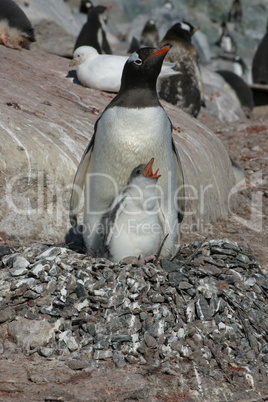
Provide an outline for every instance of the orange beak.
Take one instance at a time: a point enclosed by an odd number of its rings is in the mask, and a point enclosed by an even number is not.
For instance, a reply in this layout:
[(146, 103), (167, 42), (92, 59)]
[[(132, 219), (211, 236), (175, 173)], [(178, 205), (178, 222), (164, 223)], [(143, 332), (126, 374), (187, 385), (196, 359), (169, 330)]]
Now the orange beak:
[(200, 28), (199, 27), (195, 27), (193, 31), (194, 31), (194, 33), (198, 31)]
[(172, 45), (167, 43), (168, 44), (166, 44), (159, 49), (158, 49), (153, 53), (149, 56), (152, 57), (165, 54), (171, 49)]
[(158, 173), (159, 169), (156, 170), (155, 173), (153, 172), (152, 167), (154, 160), (154, 158), (152, 158), (147, 164), (144, 169), (143, 175), (146, 177), (156, 179), (157, 179), (162, 175), (158, 175)]

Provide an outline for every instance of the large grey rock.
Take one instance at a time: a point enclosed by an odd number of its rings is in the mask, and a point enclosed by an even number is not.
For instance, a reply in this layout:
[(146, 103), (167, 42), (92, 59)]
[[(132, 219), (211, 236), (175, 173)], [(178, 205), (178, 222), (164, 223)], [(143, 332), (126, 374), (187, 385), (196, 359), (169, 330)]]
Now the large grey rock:
[[(62, 241), (69, 226), (68, 214), (70, 193), (75, 172), (86, 145), (93, 133), (93, 126), (100, 114), (110, 101), (113, 95), (74, 84), (72, 78), (66, 78), (69, 60), (37, 51), (16, 51), (0, 46), (1, 63), (0, 80), (1, 89), (0, 130), (2, 141), (0, 165), (1, 169), (0, 186), (2, 196), (0, 200), (0, 231), (10, 238), (49, 241)], [(165, 108), (170, 117), (174, 127), (174, 137), (182, 162), (187, 186), (186, 191), (187, 200), (186, 207), (187, 215), (183, 224), (188, 227), (204, 225), (227, 216), (230, 191), (234, 185), (234, 179), (228, 154), (219, 139), (206, 127), (177, 108), (163, 102)]]
[(61, 321), (57, 321), (53, 324), (48, 323), (46, 320), (29, 320), (23, 317), (19, 317), (15, 320), (8, 324), (8, 331), (9, 335), (14, 342), (26, 350), (42, 346), (46, 346), (49, 342), (55, 336), (55, 332), (59, 327)]

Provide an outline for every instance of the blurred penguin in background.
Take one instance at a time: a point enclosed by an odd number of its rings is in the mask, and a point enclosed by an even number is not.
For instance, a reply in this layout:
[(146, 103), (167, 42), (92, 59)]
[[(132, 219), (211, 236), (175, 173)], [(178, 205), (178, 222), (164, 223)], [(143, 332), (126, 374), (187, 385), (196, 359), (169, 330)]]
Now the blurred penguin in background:
[(255, 54), (253, 58), (252, 67), (252, 75), (253, 83), (258, 84), (268, 85), (268, 21), (267, 23), (266, 32), (257, 49)]
[(215, 43), (215, 45), (220, 47), (225, 53), (231, 53), (235, 54), (237, 50), (237, 46), (235, 41), (231, 35), (230, 35), (226, 22), (222, 22), (221, 27), (222, 32), (219, 38)]
[(35, 41), (34, 30), (29, 20), (21, 8), (12, 0), (0, 0), (0, 42), (7, 47), (16, 49), (20, 50), (23, 48), (29, 48), (30, 43)]
[(223, 77), (223, 78), (230, 86), (235, 92), (238, 99), (240, 103), (241, 107), (245, 114), (247, 118), (251, 117), (254, 106), (253, 94), (250, 88), (244, 80), (236, 74), (234, 72), (226, 70), (217, 70), (216, 73), (217, 73)]
[(141, 46), (145, 46), (154, 47), (158, 45), (159, 39), (158, 28), (157, 30), (156, 21), (153, 19), (151, 19), (147, 21), (142, 31), (141, 36), (140, 44)]
[(236, 22), (241, 23), (242, 21), (243, 13), (242, 4), (240, 0), (234, 0), (230, 9), (228, 13), (228, 21), (231, 22)]
[[(112, 51), (108, 42), (106, 34), (106, 29), (105, 25), (107, 21), (106, 13), (111, 7), (102, 6), (100, 5), (95, 7), (94, 6), (88, 7), (88, 14), (87, 21), (82, 28), (77, 38), (74, 48), (74, 50), (81, 46), (91, 46), (95, 48), (100, 54), (112, 54)], [(91, 5), (88, 3), (89, 6)]]

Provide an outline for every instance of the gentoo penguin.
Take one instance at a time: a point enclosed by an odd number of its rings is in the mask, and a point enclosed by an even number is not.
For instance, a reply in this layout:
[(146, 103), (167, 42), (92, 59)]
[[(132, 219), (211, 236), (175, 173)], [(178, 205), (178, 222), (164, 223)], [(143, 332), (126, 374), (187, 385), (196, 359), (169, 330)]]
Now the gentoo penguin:
[(242, 18), (243, 14), (242, 4), (240, 0), (234, 0), (228, 13), (228, 21), (231, 22), (242, 22)]
[(164, 59), (171, 46), (167, 44), (159, 48), (143, 47), (128, 58), (123, 70), (120, 90), (108, 105), (95, 124), (94, 133), (83, 155), (75, 176), (70, 205), (70, 219), (73, 226), (77, 226), (77, 213), (83, 187), (85, 184), (84, 225), (83, 236), (88, 254), (98, 253), (101, 246), (101, 242), (99, 230), (101, 218), (120, 189), (125, 186), (132, 170), (138, 164), (147, 162), (150, 157), (154, 157), (155, 161), (161, 172), (161, 176), (158, 181), (157, 192), (160, 197), (160, 206), (164, 216), (164, 235), (168, 235), (163, 247), (161, 257), (169, 257), (174, 250), (174, 246), (178, 237), (178, 223), (182, 220), (184, 207), (184, 182), (181, 164), (172, 136), (172, 124), (157, 96), (156, 83)]
[(74, 50), (81, 46), (85, 45), (94, 47), (99, 53), (112, 54), (112, 51), (109, 44), (106, 36), (105, 27), (105, 14), (103, 14), (111, 8), (99, 5), (95, 7), (93, 6), (88, 9), (87, 21), (82, 28), (77, 38), (74, 48)]
[(173, 46), (166, 59), (167, 60), (175, 63), (174, 69), (180, 72), (179, 76), (170, 77), (161, 81), (159, 93), (160, 98), (179, 107), (189, 114), (195, 117), (197, 116), (204, 101), (203, 83), (198, 62), (198, 54), (195, 47), (191, 42), (191, 39), (194, 34), (199, 28), (194, 27), (189, 23), (184, 21), (175, 24), (168, 30), (161, 42), (162, 43), (168, 42), (172, 44)]
[(252, 67), (252, 73), (253, 83), (258, 84), (268, 85), (268, 22), (267, 25), (267, 29), (265, 34), (259, 45), (253, 58)]
[(222, 32), (219, 38), (215, 43), (215, 45), (220, 47), (224, 52), (229, 53), (236, 53), (237, 49), (237, 46), (235, 41), (231, 35), (230, 35), (226, 22), (222, 22), (221, 27)]
[(126, 185), (113, 200), (107, 211), (103, 216), (101, 222), (101, 228), (103, 232), (101, 236), (103, 242), (104, 254), (110, 259), (114, 261), (119, 261), (128, 256), (135, 256), (143, 259), (148, 256), (155, 255), (159, 249), (163, 239), (164, 217), (160, 207), (158, 198), (156, 194), (156, 184), (159, 177), (158, 170), (153, 172), (152, 167), (154, 159), (153, 158), (146, 164), (141, 164), (133, 169)]
[(93, 7), (93, 5), (91, 1), (89, 0), (81, 0), (80, 5), (79, 12), (81, 13), (88, 14), (88, 12), (89, 8)]
[(253, 96), (251, 89), (243, 79), (233, 72), (228, 70), (217, 70), (216, 73), (217, 73), (223, 77), (224, 79), (231, 87), (235, 92), (243, 110), (245, 114), (248, 118), (250, 118), (254, 107), (254, 103)]
[[(81, 46), (75, 50), (74, 54), (69, 66), (75, 66), (78, 79), (83, 86), (110, 92), (118, 92), (120, 88), (122, 72), (125, 64), (129, 56), (111, 55), (100, 55), (95, 48), (88, 46)], [(172, 69), (173, 64), (164, 62), (160, 71), (159, 79), (173, 75), (177, 75), (179, 73)]]
[(158, 28), (157, 30), (156, 21), (153, 19), (149, 19), (146, 23), (141, 33), (140, 45), (143, 46), (157, 46), (159, 41)]
[(4, 44), (7, 47), (16, 49), (20, 50), (23, 48), (29, 48), (30, 42), (35, 42), (34, 30), (29, 20), (21, 8), (12, 0), (0, 0), (0, 43)]

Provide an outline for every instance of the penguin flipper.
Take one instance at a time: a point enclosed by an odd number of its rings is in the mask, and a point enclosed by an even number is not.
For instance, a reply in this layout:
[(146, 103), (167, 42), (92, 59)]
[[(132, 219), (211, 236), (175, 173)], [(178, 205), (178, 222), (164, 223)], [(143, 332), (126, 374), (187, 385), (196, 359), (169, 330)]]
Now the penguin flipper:
[(174, 140), (172, 140), (172, 145), (176, 164), (178, 181), (177, 185), (178, 185), (177, 209), (178, 211), (178, 221), (179, 223), (183, 220), (185, 208), (185, 201), (184, 176), (183, 172), (182, 165)]
[(87, 173), (89, 168), (91, 156), (95, 138), (95, 133), (94, 133), (84, 153), (77, 169), (73, 183), (70, 202), (70, 207), (69, 216), (72, 227), (77, 225), (77, 212), (81, 197)]

